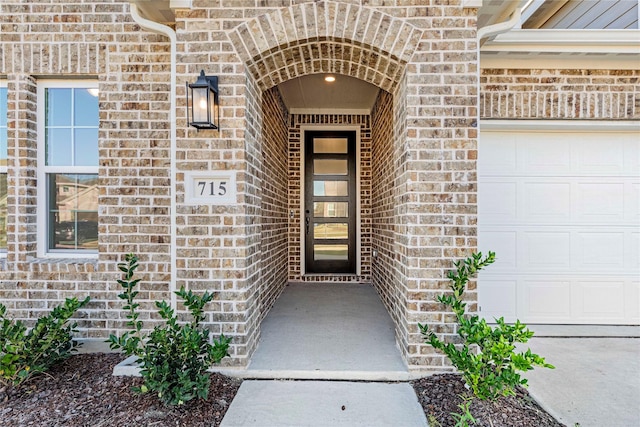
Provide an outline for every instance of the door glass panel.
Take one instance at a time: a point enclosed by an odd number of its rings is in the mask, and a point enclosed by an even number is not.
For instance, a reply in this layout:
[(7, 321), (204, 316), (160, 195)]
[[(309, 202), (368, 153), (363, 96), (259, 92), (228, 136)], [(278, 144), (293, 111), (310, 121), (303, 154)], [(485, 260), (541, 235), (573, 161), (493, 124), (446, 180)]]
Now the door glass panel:
[(347, 159), (314, 159), (314, 175), (347, 175), (348, 171), (348, 166)]
[(348, 239), (348, 223), (321, 223), (323, 224), (314, 223), (314, 239)]
[(320, 244), (314, 244), (314, 260), (329, 260), (348, 261), (348, 245), (338, 244), (340, 245)]
[(348, 181), (314, 181), (314, 196), (348, 196)]
[(329, 154), (348, 154), (348, 142), (347, 138), (314, 138), (313, 143), (313, 147), (314, 153)]
[(319, 218), (344, 218), (348, 217), (348, 202), (314, 202), (314, 217)]

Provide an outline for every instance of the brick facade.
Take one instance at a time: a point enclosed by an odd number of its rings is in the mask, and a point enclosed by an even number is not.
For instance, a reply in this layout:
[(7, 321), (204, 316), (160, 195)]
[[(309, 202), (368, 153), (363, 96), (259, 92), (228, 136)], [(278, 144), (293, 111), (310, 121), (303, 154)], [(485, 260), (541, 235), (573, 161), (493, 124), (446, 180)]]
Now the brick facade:
[[(116, 265), (129, 251), (140, 255), (142, 320), (154, 320), (153, 301), (171, 298), (171, 285), (216, 293), (206, 319), (214, 335), (223, 332), (234, 340), (227, 364), (245, 366), (258, 342), (260, 323), (288, 281), (359, 281), (374, 285), (396, 325), (397, 342), (411, 369), (426, 371), (449, 370), (444, 357), (422, 342), (417, 323), (427, 323), (441, 334), (454, 337), (456, 324), (434, 299), (449, 286), (445, 276), (453, 260), (475, 251), (477, 214), (477, 118), (635, 118), (639, 116), (637, 72), (478, 69), (475, 9), (464, 9), (459, 2), (353, 1), (274, 1), (233, 3), (194, 0), (192, 10), (176, 10), (177, 62), (175, 159), (171, 159), (170, 118), (170, 44), (166, 37), (143, 30), (131, 19), (128, 1), (48, 1), (6, 0), (0, 4), (0, 77), (8, 81), (8, 245), (6, 259), (0, 271), (0, 299), (15, 317), (32, 320), (67, 297), (92, 295), (92, 304), (81, 313), (80, 336), (102, 338), (122, 331), (126, 321), (119, 302)], [(37, 216), (37, 87), (41, 78), (89, 78), (99, 83), (99, 236), (97, 257), (55, 259), (38, 257)], [(361, 275), (305, 277), (300, 270), (300, 144), (304, 125), (346, 125), (360, 129)], [(382, 89), (371, 114), (288, 114), (276, 86), (296, 77), (325, 72), (349, 75)], [(185, 83), (194, 81), (200, 70), (220, 78), (221, 131), (197, 130), (186, 125)], [(192, 171), (235, 171), (237, 180), (237, 202), (226, 205), (194, 204), (186, 201), (185, 173)], [(172, 189), (175, 184), (176, 235), (172, 236)], [(175, 272), (171, 255), (175, 238)]]
[[(193, 10), (175, 12), (178, 43), (176, 189), (177, 207), (176, 272), (170, 271), (170, 164), (168, 111), (169, 85), (169, 44), (164, 37), (141, 30), (129, 16), (127, 2), (92, 3), (79, 0), (68, 4), (15, 2), (3, 3), (3, 33), (13, 42), (2, 44), (1, 66), (9, 84), (10, 156), (25, 163), (20, 169), (10, 164), (9, 228), (12, 232), (2, 284), (4, 290), (49, 291), (26, 304), (23, 292), (6, 301), (18, 317), (33, 318), (38, 307), (44, 309), (70, 295), (92, 294), (95, 302), (83, 313), (82, 334), (101, 338), (124, 327), (117, 295), (115, 264), (129, 251), (141, 255), (142, 309), (151, 309), (154, 299), (170, 299), (170, 279), (174, 274), (176, 286), (216, 292), (208, 320), (214, 333), (224, 332), (233, 337), (231, 364), (245, 365), (259, 338), (259, 324), (287, 280), (353, 280), (375, 283), (398, 326), (398, 339), (410, 365), (434, 365), (420, 344), (417, 321), (440, 322), (443, 316), (418, 312), (416, 303), (440, 292), (447, 258), (474, 249), (473, 211), (438, 212), (436, 200), (426, 212), (419, 204), (422, 191), (474, 193), (467, 181), (466, 150), (474, 150), (475, 138), (471, 124), (476, 114), (475, 15), (457, 5), (418, 7), (392, 3), (378, 7), (330, 1), (268, 7), (210, 7), (208, 2), (194, 2)], [(38, 259), (35, 223), (35, 98), (26, 98), (12, 109), (17, 95), (35, 94), (38, 75), (66, 78), (93, 76), (100, 84), (100, 142), (99, 255), (96, 259), (60, 260)], [(286, 210), (296, 210), (296, 130), (303, 124), (336, 124), (348, 122), (361, 128), (361, 275), (357, 277), (301, 277), (296, 242), (298, 225)], [(371, 116), (287, 116), (272, 88), (284, 80), (319, 72), (336, 72), (365, 80), (386, 92), (375, 111), (386, 111), (379, 127), (384, 143), (372, 141)], [(220, 77), (221, 132), (197, 131), (186, 126), (183, 86), (202, 70)], [(193, 170), (234, 170), (237, 174), (238, 201), (234, 206), (189, 205), (185, 201), (184, 172)], [(375, 169), (387, 173), (384, 209), (375, 199), (372, 178)], [(386, 224), (387, 241), (373, 241), (373, 206), (378, 203), (378, 227)], [(385, 265), (379, 268), (371, 255), (375, 248)], [(433, 170), (424, 177), (430, 184), (417, 183), (423, 170)], [(441, 245), (459, 245), (455, 255)], [(422, 244), (439, 248), (428, 252), (416, 246)], [(392, 211), (389, 207), (390, 184), (394, 190)], [(458, 83), (456, 91), (442, 89)], [(386, 158), (374, 158), (377, 149)], [(285, 189), (291, 195), (284, 204)]]
[(289, 115), (276, 87), (264, 92), (263, 99), (264, 135), (262, 155), (264, 164), (269, 165), (269, 169), (263, 175), (261, 212), (262, 210), (262, 237), (261, 250), (263, 254), (261, 263), (262, 279), (262, 289), (260, 297), (261, 307), (261, 316), (264, 317), (288, 282), (288, 274), (291, 270), (289, 256), (289, 235), (290, 231), (289, 198), (290, 175), (288, 153), (290, 152), (288, 143), (289, 139), (288, 130)]
[(397, 174), (396, 168), (397, 164), (394, 160), (395, 151), (393, 133), (394, 129), (393, 110), (393, 98), (386, 92), (380, 92), (371, 114), (372, 128), (372, 142), (371, 151), (372, 165), (371, 178), (373, 183), (371, 192), (372, 208), (372, 282), (397, 327), (397, 338), (400, 346), (406, 357), (407, 339), (407, 332), (406, 311), (403, 305), (406, 301), (406, 295), (400, 295), (400, 285), (397, 275), (397, 267), (395, 247), (398, 237), (396, 232), (394, 208), (397, 201), (394, 178)]
[(621, 120), (640, 119), (640, 88), (638, 84), (640, 77), (640, 70), (605, 70), (571, 69), (556, 70), (542, 69), (483, 69), (481, 75), (481, 85), (480, 116), (485, 119), (517, 118), (522, 119), (573, 119), (596, 120)]
[[(169, 230), (167, 225), (169, 162), (168, 141), (168, 46), (162, 37), (140, 31), (129, 15), (126, 2), (77, 2), (73, 3), (10, 1), (0, 4), (2, 43), (0, 47), (0, 74), (6, 77), (8, 84), (8, 243), (6, 261), (0, 276), (3, 301), (17, 318), (34, 319), (67, 297), (92, 295), (92, 303), (81, 313), (80, 336), (103, 337), (122, 328), (126, 320), (118, 309), (115, 264), (125, 252), (137, 252), (141, 258), (140, 274), (145, 278), (141, 286), (142, 319), (149, 319), (154, 299), (168, 299), (167, 276), (169, 272)], [(37, 257), (37, 93), (38, 80), (44, 77), (65, 79), (88, 78), (100, 83), (99, 184), (102, 189), (99, 198), (99, 258), (43, 259)]]

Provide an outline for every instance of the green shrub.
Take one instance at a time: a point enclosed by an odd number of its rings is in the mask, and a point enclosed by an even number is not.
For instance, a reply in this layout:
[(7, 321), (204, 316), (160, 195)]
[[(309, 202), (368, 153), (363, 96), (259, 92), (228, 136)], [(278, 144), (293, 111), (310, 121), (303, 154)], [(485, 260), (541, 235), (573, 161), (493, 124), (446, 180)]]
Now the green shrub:
[(67, 298), (63, 305), (56, 307), (47, 315), (38, 319), (33, 329), (28, 329), (23, 322), (11, 320), (6, 317), (6, 307), (0, 303), (0, 383), (19, 386), (36, 374), (44, 372), (57, 363), (69, 357), (73, 351), (77, 351), (79, 343), (72, 340), (72, 333), (76, 331), (77, 323), (70, 323), (69, 319), (81, 308), (89, 302), (91, 297), (87, 297), (81, 301), (76, 298)]
[(526, 352), (515, 353), (515, 343), (525, 343), (535, 334), (518, 321), (512, 325), (505, 324), (504, 318), (495, 319), (497, 324), (494, 329), (476, 315), (470, 316), (465, 313), (466, 304), (463, 300), (463, 294), (469, 279), (479, 271), (495, 261), (495, 253), (491, 252), (484, 259), (481, 253), (474, 254), (469, 258), (454, 263), (456, 270), (448, 273), (453, 293), (439, 296), (438, 301), (451, 308), (457, 318), (459, 335), (462, 339), (462, 344), (457, 346), (452, 343), (446, 343), (439, 339), (433, 332), (428, 330), (428, 326), (419, 324), (421, 332), (427, 341), (435, 348), (444, 352), (455, 366), (462, 374), (467, 384), (477, 398), (493, 400), (502, 395), (513, 395), (515, 386), (519, 385), (526, 386), (528, 382), (518, 372), (532, 370), (534, 365), (554, 369), (552, 365), (546, 363), (544, 358), (532, 353), (528, 348)]
[(460, 395), (463, 402), (458, 405), (460, 412), (458, 413), (454, 412), (450, 414), (455, 422), (454, 427), (468, 427), (477, 423), (476, 419), (473, 416), (470, 411), (470, 406), (473, 400), (473, 397), (465, 395)]
[(142, 322), (138, 320), (138, 304), (133, 301), (138, 293), (134, 288), (141, 280), (132, 278), (138, 265), (136, 255), (128, 254), (125, 258), (126, 263), (119, 263), (118, 268), (126, 275), (118, 282), (125, 290), (117, 296), (127, 302), (123, 309), (128, 310), (127, 325), (133, 329), (124, 333), (120, 338), (111, 335), (108, 341), (112, 349), (122, 349), (127, 356), (135, 355), (140, 361), (143, 384), (137, 391), (141, 392), (154, 391), (165, 405), (182, 404), (194, 398), (207, 399), (211, 379), (206, 371), (209, 366), (222, 360), (228, 353), (230, 339), (221, 335), (218, 340), (213, 340), (213, 346), (209, 341), (209, 330), (201, 328), (199, 324), (204, 318), (203, 307), (213, 299), (213, 294), (205, 292), (201, 297), (183, 289), (176, 292), (190, 312), (193, 320), (187, 324), (178, 323), (174, 310), (164, 301), (156, 302), (159, 314), (165, 321), (164, 326), (156, 326), (148, 336), (142, 336)]

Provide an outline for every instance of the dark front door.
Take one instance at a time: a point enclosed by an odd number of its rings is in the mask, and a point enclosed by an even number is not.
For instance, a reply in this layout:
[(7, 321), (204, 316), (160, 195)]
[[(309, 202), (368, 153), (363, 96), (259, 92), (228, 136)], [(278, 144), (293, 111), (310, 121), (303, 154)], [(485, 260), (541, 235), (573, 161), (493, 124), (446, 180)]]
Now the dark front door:
[(356, 191), (356, 135), (354, 131), (306, 131), (305, 136), (305, 214), (304, 218), (306, 273), (333, 273), (356, 274), (356, 206), (357, 202)]

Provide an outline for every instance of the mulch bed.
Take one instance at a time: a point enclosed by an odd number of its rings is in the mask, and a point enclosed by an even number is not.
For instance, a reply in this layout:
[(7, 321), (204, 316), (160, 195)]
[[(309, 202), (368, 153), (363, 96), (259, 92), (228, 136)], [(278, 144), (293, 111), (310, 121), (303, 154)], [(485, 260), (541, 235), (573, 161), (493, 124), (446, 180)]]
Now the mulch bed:
[[(525, 389), (517, 388), (515, 396), (502, 397), (493, 402), (474, 399), (470, 406), (470, 412), (476, 420), (474, 426), (491, 427), (561, 427), (565, 426), (557, 421), (540, 407), (529, 395)], [(465, 401), (460, 396), (469, 394), (461, 375), (455, 374), (440, 374), (413, 381), (412, 384), (420, 402), (430, 422), (430, 427), (454, 427), (456, 422), (451, 415), (452, 412), (461, 413), (459, 405)], [(433, 422), (434, 418), (438, 423)]]
[(18, 390), (8, 388), (0, 389), (0, 424), (4, 427), (14, 426), (63, 427), (110, 427), (131, 426), (178, 427), (219, 426), (242, 381), (217, 374), (210, 375), (212, 380), (208, 400), (204, 402), (193, 400), (179, 407), (167, 408), (151, 393), (140, 395), (133, 392), (130, 387), (141, 385), (141, 378), (112, 376), (113, 367), (124, 358), (118, 354), (79, 354), (71, 357), (45, 374), (35, 377)]
[[(167, 408), (151, 392), (140, 396), (130, 389), (141, 384), (141, 378), (112, 376), (112, 368), (124, 358), (118, 354), (81, 354), (73, 356), (47, 373), (34, 378), (18, 390), (8, 387), (0, 388), (0, 425), (4, 427), (36, 426), (41, 427), (121, 427), (133, 426), (180, 427), (219, 426), (242, 381), (213, 373), (208, 401), (192, 401), (182, 406)], [(536, 404), (521, 388), (515, 397), (502, 398), (495, 402), (474, 401), (471, 405), (471, 412), (478, 421), (477, 426), (498, 427), (558, 427), (562, 426)], [(432, 427), (446, 427), (456, 425), (450, 413), (459, 411), (458, 405), (462, 402), (460, 395), (466, 392), (461, 376), (453, 374), (442, 374), (416, 380), (412, 384), (430, 422)]]

